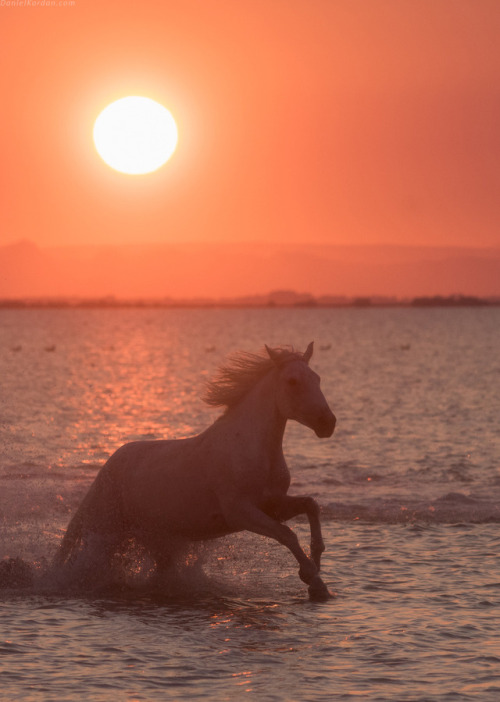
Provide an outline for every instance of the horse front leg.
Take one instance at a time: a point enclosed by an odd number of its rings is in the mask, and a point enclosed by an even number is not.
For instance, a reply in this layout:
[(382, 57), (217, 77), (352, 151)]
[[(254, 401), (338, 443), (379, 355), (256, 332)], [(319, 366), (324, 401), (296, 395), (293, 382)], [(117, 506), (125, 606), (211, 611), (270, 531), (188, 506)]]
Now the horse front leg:
[(286, 521), (302, 514), (306, 514), (309, 522), (311, 539), (310, 544), (311, 557), (319, 572), (321, 563), (321, 556), (325, 549), (322, 533), (320, 518), (319, 519), (320, 511), (319, 506), (315, 500), (309, 496), (291, 496), (285, 495), (271, 501), (268, 508), (265, 508), (266, 513), (274, 517), (279, 521)]
[(235, 500), (224, 504), (224, 516), (229, 526), (236, 531), (245, 530), (274, 539), (289, 549), (296, 559), (299, 565), (299, 576), (303, 582), (307, 584), (311, 599), (323, 601), (331, 597), (327, 587), (319, 575), (317, 565), (304, 552), (300, 545), (296, 534), (289, 528), (270, 516), (250, 502)]

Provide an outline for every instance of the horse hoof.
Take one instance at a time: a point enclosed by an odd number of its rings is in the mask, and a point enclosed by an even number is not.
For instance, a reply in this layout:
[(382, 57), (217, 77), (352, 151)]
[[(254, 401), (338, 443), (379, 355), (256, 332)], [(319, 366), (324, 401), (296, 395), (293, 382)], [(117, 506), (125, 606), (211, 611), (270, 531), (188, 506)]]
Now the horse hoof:
[(308, 589), (309, 595), (310, 600), (316, 602), (324, 602), (328, 600), (333, 597), (324, 582), (319, 578), (317, 578), (310, 584)]

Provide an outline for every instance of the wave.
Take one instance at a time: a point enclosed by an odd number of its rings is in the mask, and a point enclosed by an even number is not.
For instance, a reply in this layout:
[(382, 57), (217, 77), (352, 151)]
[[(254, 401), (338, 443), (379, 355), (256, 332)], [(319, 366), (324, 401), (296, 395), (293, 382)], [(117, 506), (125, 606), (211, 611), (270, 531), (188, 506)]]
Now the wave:
[(323, 520), (376, 522), (389, 524), (421, 522), (440, 524), (471, 523), (469, 524), (500, 523), (500, 504), (496, 501), (473, 498), (458, 492), (451, 492), (433, 500), (417, 500), (409, 498), (381, 498), (356, 502), (345, 501), (341, 502), (331, 502), (322, 508), (322, 516)]

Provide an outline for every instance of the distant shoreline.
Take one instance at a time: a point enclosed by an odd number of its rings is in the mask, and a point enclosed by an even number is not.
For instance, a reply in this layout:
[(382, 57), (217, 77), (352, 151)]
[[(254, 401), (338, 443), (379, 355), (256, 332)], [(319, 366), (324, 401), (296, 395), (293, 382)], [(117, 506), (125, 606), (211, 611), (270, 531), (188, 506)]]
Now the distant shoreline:
[(184, 309), (236, 309), (245, 308), (256, 309), (293, 308), (368, 308), (407, 307), (418, 308), (441, 307), (483, 307), (500, 305), (500, 297), (483, 298), (465, 295), (437, 296), (423, 296), (407, 299), (390, 298), (377, 296), (348, 298), (323, 296), (319, 297), (287, 291), (281, 291), (267, 295), (236, 298), (207, 299), (140, 299), (124, 299), (111, 296), (100, 298), (47, 297), (39, 298), (12, 298), (0, 299), (0, 309), (112, 309), (135, 308)]

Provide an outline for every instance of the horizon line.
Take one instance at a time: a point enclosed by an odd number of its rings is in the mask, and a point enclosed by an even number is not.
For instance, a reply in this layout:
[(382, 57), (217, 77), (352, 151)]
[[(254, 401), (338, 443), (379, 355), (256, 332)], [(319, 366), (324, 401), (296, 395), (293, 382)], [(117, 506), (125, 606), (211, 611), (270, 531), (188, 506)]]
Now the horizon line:
[(252, 294), (232, 297), (210, 298), (135, 297), (129, 298), (110, 295), (89, 297), (71, 296), (26, 296), (14, 298), (0, 298), (0, 309), (59, 308), (146, 308), (150, 307), (163, 308), (233, 308), (277, 309), (357, 308), (406, 307), (473, 307), (500, 306), (500, 295), (484, 296), (467, 295), (459, 293), (448, 295), (422, 295), (403, 297), (388, 295), (376, 295), (352, 296), (331, 294), (316, 296), (306, 293), (298, 293), (289, 289), (260, 294)]

